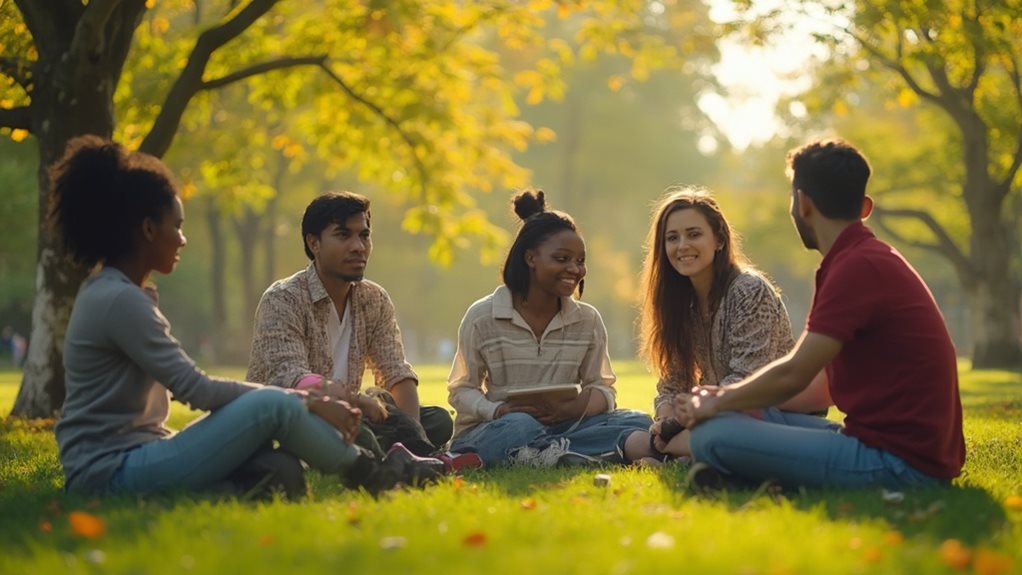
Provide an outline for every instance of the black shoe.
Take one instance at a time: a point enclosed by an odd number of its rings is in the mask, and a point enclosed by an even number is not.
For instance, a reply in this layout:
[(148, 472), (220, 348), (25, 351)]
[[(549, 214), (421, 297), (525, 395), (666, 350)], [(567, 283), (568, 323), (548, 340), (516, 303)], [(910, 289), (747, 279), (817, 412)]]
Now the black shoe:
[(359, 453), (355, 460), (343, 473), (343, 483), (350, 489), (363, 489), (375, 497), (380, 493), (397, 487), (401, 482), (401, 475), (391, 466), (387, 466), (370, 451), (355, 445)]
[(279, 450), (265, 449), (257, 452), (234, 471), (226, 480), (243, 499), (269, 499), (275, 494), (281, 494), (291, 501), (300, 501), (306, 497), (307, 489), (302, 462), (292, 454)]
[(689, 490), (696, 493), (710, 493), (719, 491), (725, 487), (725, 482), (721, 473), (716, 469), (708, 464), (701, 462), (697, 462), (692, 465), (687, 474), (687, 485)]
[(399, 442), (393, 444), (384, 458), (384, 465), (392, 467), (401, 477), (403, 482), (408, 485), (417, 487), (436, 482), (445, 473), (445, 465), (442, 460), (434, 458), (417, 456)]
[(569, 451), (559, 456), (556, 461), (555, 467), (559, 468), (574, 467), (585, 467), (596, 468), (603, 467), (604, 463), (601, 459), (583, 454)]

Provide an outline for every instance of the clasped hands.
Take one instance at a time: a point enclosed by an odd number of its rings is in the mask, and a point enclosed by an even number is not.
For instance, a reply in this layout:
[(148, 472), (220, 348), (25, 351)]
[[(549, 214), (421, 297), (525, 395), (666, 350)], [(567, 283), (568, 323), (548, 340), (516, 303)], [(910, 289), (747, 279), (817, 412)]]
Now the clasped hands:
[(355, 392), (343, 383), (323, 378), (319, 385), (301, 392), (304, 396), (310, 412), (322, 418), (339, 431), (347, 443), (351, 443), (357, 434), (363, 417), (372, 422), (381, 422), (387, 418), (387, 409), (381, 400), (363, 393)]
[[(690, 429), (702, 422), (715, 416), (720, 412), (717, 406), (717, 397), (723, 393), (724, 389), (718, 386), (697, 386), (692, 388), (691, 393), (680, 393), (675, 396), (672, 403), (675, 418), (686, 428)], [(659, 436), (659, 427), (655, 433), (651, 427), (651, 433)], [(657, 427), (659, 421), (653, 424)]]

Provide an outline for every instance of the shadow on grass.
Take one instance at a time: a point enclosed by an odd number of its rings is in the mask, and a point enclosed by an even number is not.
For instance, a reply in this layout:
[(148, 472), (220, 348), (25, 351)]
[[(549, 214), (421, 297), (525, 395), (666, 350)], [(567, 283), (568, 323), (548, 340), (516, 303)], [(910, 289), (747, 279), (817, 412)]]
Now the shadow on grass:
[(889, 493), (879, 488), (863, 489), (810, 489), (784, 490), (767, 484), (747, 489), (730, 489), (696, 496), (688, 488), (686, 477), (687, 467), (679, 465), (662, 467), (659, 478), (676, 496), (676, 502), (695, 499), (702, 502), (720, 504), (735, 512), (786, 505), (808, 513), (822, 513), (829, 521), (855, 523), (878, 522), (909, 537), (928, 537), (938, 543), (952, 537), (972, 546), (989, 540), (994, 534), (1003, 530), (1008, 520), (1003, 505), (986, 490), (975, 486), (957, 485)]

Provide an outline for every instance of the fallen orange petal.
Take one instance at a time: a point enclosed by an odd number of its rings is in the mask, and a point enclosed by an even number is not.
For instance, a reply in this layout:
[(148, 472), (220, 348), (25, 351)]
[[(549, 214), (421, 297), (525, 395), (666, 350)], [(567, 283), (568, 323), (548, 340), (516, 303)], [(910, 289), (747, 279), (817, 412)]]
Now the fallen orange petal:
[(484, 546), (487, 542), (488, 538), (486, 533), (479, 531), (468, 534), (463, 540), (463, 544), (467, 546), (474, 546), (472, 547)]
[(977, 575), (1000, 575), (1011, 572), (1014, 566), (1012, 559), (1005, 555), (984, 549), (981, 549), (976, 552), (973, 564), (973, 572)]
[(273, 543), (273, 539), (272, 535), (266, 534), (259, 537), (259, 545), (265, 547), (270, 545)]
[(462, 478), (463, 477), (458, 476), (453, 479), (452, 483), (455, 490), (459, 490), (463, 487), (465, 482)]
[(882, 557), (882, 551), (877, 547), (872, 546), (865, 549), (863, 553), (863, 559), (868, 563), (875, 563), (879, 561)]
[(1005, 503), (1005, 507), (1011, 510), (1022, 510), (1022, 496), (1016, 495), (1011, 495), (1006, 498)]
[(956, 539), (947, 539), (940, 546), (939, 553), (942, 561), (948, 566), (956, 569), (963, 570), (968, 567), (972, 557), (972, 551)]
[(72, 511), (68, 517), (72, 532), (77, 535), (87, 538), (97, 538), (102, 536), (105, 532), (105, 525), (102, 519), (84, 511)]
[(44, 520), (39, 523), (39, 528), (42, 532), (47, 533), (51, 533), (53, 528), (51, 522)]
[(531, 510), (535, 509), (537, 505), (536, 501), (532, 498), (529, 498), (522, 500), (520, 504), (521, 508), (527, 510)]
[(884, 536), (884, 543), (888, 545), (898, 545), (904, 542), (904, 537), (902, 533), (898, 531), (889, 531)]

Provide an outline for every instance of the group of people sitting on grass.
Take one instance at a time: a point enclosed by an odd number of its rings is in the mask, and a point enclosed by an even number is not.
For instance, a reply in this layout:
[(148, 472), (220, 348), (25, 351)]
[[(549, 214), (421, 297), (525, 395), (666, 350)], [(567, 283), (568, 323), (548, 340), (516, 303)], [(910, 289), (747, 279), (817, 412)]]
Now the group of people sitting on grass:
[[(197, 367), (172, 336), (149, 279), (152, 272), (171, 273), (185, 244), (183, 206), (173, 176), (160, 160), (89, 135), (73, 140), (52, 169), (51, 225), (70, 259), (96, 269), (80, 288), (65, 335), (66, 402), (56, 432), (68, 491), (149, 494), (176, 489), (260, 489), (269, 481), (293, 497), (303, 496), (305, 464), (373, 494), (402, 485), (418, 485), (467, 468), (523, 465), (539, 467), (689, 461), (691, 482), (701, 487), (774, 481), (783, 486), (904, 488), (947, 484), (961, 472), (965, 453), (954, 347), (931, 292), (908, 262), (863, 224), (873, 205), (865, 190), (872, 169), (860, 151), (842, 140), (815, 141), (788, 153), (792, 220), (804, 246), (822, 254), (806, 328), (796, 342), (779, 291), (743, 257), (737, 238), (711, 194), (696, 188), (669, 188), (652, 215), (642, 276), (641, 342), (643, 355), (659, 377), (653, 414), (617, 408), (607, 331), (597, 309), (581, 300), (586, 278), (586, 243), (570, 215), (548, 208), (543, 191), (527, 190), (513, 196), (514, 211), (523, 222), (504, 262), (502, 286), (471, 305), (461, 321), (448, 387), (455, 419), (446, 408), (419, 405), (416, 374), (405, 358), (393, 304), (384, 288), (364, 277), (372, 247), (370, 201), (355, 193), (327, 193), (310, 202), (302, 221), (302, 243), (310, 262), (305, 269), (268, 287), (258, 305), (247, 382), (211, 377)], [(166, 428), (170, 397), (208, 413), (177, 433)], [(843, 425), (825, 418), (831, 404), (845, 415)], [(362, 385), (367, 365), (376, 385)]]

